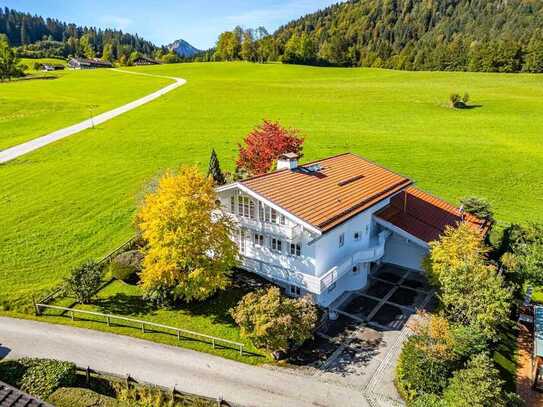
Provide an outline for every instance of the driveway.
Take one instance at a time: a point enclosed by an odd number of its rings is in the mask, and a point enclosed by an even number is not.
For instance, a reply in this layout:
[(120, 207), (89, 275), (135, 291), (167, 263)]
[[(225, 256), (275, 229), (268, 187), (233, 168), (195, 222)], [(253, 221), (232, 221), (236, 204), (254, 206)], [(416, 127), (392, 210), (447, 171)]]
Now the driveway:
[(324, 380), (324, 378), (309, 376), (285, 369), (266, 367), (257, 367), (186, 349), (163, 345), (128, 337), (78, 328), (32, 321), (0, 317), (0, 357), (5, 356), (9, 359), (25, 356), (50, 358), (72, 361), (79, 366), (120, 375), (128, 374), (137, 380), (169, 387), (175, 386), (178, 390), (215, 398), (221, 396), (227, 401), (244, 406), (353, 406), (362, 407), (370, 406), (361, 391)]
[(113, 69), (113, 71), (131, 74), (171, 79), (173, 83), (141, 98), (112, 110), (103, 113), (74, 125), (67, 127), (10, 148), (0, 151), (0, 164), (7, 162), (59, 140), (73, 135), (112, 119), (118, 116), (152, 101), (171, 91), (185, 84), (186, 80), (181, 78), (157, 75), (148, 74), (137, 72)]

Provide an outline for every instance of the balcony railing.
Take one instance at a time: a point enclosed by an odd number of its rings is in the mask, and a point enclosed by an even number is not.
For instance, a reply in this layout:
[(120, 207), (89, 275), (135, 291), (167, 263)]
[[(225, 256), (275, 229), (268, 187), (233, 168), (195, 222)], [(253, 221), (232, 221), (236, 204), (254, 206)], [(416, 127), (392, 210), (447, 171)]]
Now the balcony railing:
[(264, 222), (254, 219), (239, 216), (235, 216), (235, 220), (242, 226), (252, 230), (259, 233), (268, 234), (284, 237), (289, 240), (296, 240), (300, 238), (303, 232), (303, 229), (301, 225), (297, 225), (293, 226)]
[(317, 294), (321, 294), (331, 285), (347, 273), (351, 271), (353, 266), (362, 263), (375, 261), (381, 258), (384, 254), (386, 240), (391, 233), (388, 231), (384, 231), (379, 234), (377, 238), (373, 239), (369, 247), (356, 252), (344, 260), (341, 264), (330, 269), (327, 273), (320, 277), (294, 271), (253, 258), (243, 256), (242, 259), (243, 266), (247, 269), (263, 276), (269, 279), (273, 279), (302, 287), (308, 291)]
[(388, 231), (382, 231), (378, 236), (370, 241), (370, 246), (356, 252), (350, 256), (339, 265), (335, 266), (332, 268), (320, 278), (320, 292), (324, 291), (331, 285), (342, 277), (342, 276), (351, 271), (354, 266), (361, 263), (373, 262), (383, 257), (384, 253), (386, 240), (392, 234)]

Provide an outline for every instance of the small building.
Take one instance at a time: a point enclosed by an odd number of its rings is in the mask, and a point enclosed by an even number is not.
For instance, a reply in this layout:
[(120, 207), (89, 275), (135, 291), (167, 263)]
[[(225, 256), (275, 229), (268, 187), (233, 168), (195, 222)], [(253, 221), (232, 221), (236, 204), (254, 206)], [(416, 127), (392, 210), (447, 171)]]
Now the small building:
[(111, 62), (102, 60), (96, 58), (92, 59), (76, 58), (71, 58), (68, 63), (69, 66), (74, 69), (87, 69), (108, 68), (112, 68), (113, 66)]
[(298, 166), (297, 155), (285, 154), (278, 161), (276, 171), (219, 187), (217, 191), (224, 212), (229, 214), (239, 227), (235, 239), (242, 257), (242, 267), (280, 285), (292, 296), (311, 295), (315, 303), (326, 308), (345, 294), (366, 288), (369, 274), (378, 269), (381, 264), (387, 263), (422, 272), (422, 261), (429, 251), (429, 243), (439, 237), (448, 225), (453, 226), (464, 221), (484, 234), (488, 229), (485, 223), (450, 204), (415, 187), (413, 181), (354, 154), (346, 153)]
[(533, 374), (533, 387), (537, 390), (543, 391), (543, 306), (534, 306), (534, 312), (533, 323), (534, 327), (533, 362), (532, 360)]
[(152, 65), (156, 65), (161, 64), (161, 62), (143, 55), (140, 55), (133, 61), (133, 65), (136, 66)]

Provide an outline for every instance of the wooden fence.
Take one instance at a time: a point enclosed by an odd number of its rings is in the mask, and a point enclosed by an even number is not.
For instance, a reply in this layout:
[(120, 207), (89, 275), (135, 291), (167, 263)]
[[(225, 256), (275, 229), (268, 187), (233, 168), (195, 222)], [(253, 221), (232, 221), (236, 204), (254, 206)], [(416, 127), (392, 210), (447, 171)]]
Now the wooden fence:
[[(238, 350), (239, 348), (240, 355), (244, 355), (244, 344), (217, 337), (212, 336), (184, 329), (156, 323), (115, 315), (64, 307), (50, 305), (46, 304), (38, 303), (35, 306), (37, 315), (41, 315), (43, 309), (50, 309), (59, 310), (69, 314), (74, 321), (76, 314), (89, 315), (101, 317), (108, 326), (111, 326), (112, 322), (117, 320), (116, 325), (132, 327), (136, 325), (140, 327), (142, 332), (145, 333), (147, 328), (154, 328), (166, 333), (175, 333), (180, 341), (182, 337), (189, 338), (194, 338), (206, 343), (210, 343), (215, 350), (216, 345), (223, 347)], [(129, 325), (120, 323), (118, 321), (131, 323), (134, 325)]]

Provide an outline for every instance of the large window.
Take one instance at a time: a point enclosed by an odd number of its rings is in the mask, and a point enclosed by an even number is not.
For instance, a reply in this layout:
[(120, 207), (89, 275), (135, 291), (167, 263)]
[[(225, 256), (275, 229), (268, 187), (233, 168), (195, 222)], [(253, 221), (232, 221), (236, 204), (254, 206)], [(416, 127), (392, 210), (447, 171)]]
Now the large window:
[(239, 196), (238, 199), (238, 214), (241, 216), (252, 219), (255, 219), (255, 203), (247, 196)]
[(290, 246), (290, 254), (294, 256), (300, 256), (301, 254), (301, 245), (296, 243), (291, 243)]
[(285, 216), (281, 214), (276, 210), (264, 204), (260, 203), (259, 210), (259, 219), (264, 222), (284, 225), (286, 224), (286, 220)]

